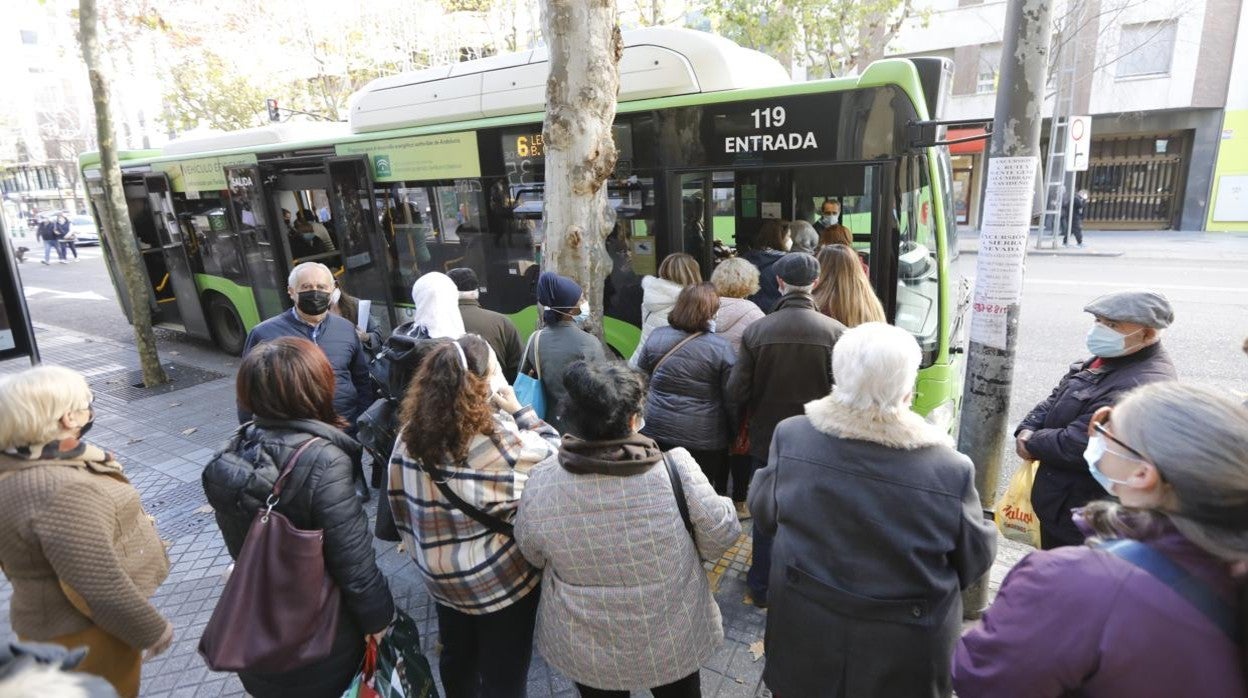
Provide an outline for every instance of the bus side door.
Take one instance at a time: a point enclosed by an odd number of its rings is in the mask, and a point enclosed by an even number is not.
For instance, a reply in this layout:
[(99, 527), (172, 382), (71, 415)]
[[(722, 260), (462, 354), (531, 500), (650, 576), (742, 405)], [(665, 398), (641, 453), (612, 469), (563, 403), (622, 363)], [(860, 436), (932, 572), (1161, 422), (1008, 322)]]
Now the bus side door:
[(144, 181), (151, 212), (153, 218), (165, 268), (163, 278), (154, 280), (159, 304), (175, 303), (179, 322), (189, 335), (205, 339), (212, 338), (200, 300), (185, 242), (185, 235), (179, 223), (171, 194), (171, 186), (165, 173), (145, 175)]

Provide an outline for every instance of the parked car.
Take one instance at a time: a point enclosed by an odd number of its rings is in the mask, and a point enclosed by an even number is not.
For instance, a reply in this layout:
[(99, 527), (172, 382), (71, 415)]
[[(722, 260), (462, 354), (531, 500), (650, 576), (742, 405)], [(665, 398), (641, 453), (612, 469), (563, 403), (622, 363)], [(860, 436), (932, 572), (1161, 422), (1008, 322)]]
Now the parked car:
[(68, 216), (70, 223), (72, 232), (75, 236), (77, 245), (99, 245), (99, 232), (94, 220), (90, 215), (74, 214)]

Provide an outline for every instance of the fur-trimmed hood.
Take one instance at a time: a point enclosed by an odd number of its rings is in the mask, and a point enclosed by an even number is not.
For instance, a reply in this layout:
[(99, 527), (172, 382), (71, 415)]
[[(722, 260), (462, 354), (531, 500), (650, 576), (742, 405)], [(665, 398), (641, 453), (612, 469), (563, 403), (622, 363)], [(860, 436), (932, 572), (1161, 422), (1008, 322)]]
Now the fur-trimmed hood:
[(897, 449), (910, 450), (940, 445), (953, 447), (953, 441), (950, 435), (930, 424), (917, 414), (909, 410), (894, 413), (877, 410), (861, 410), (852, 408), (835, 399), (835, 389), (832, 394), (805, 404), (804, 409), (814, 428), (823, 433), (840, 438), (866, 441)]

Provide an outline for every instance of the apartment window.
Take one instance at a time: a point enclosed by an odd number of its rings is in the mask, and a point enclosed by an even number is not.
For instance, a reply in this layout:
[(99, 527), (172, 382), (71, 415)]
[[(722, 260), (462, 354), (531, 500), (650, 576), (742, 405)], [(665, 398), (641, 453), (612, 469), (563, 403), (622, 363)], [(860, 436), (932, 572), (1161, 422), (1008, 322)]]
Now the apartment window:
[(996, 92), (1001, 60), (1002, 44), (983, 45), (979, 49), (979, 56), (976, 87), (976, 94), (990, 94)]
[(1116, 77), (1121, 78), (1152, 75), (1164, 75), (1169, 73), (1175, 46), (1176, 28), (1177, 23), (1173, 21), (1126, 25), (1122, 27), (1119, 43)]

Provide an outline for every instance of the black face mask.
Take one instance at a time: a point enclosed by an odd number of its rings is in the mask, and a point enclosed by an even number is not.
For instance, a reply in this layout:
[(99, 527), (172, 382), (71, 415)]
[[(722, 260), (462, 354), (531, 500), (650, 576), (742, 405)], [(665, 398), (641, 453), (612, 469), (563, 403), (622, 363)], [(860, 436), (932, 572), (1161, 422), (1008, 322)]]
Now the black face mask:
[(313, 316), (322, 315), (328, 311), (330, 304), (330, 293), (318, 290), (310, 290), (298, 292), (297, 308), (306, 315)]
[(91, 429), (95, 421), (95, 414), (93, 408), (89, 408), (90, 414), (89, 420), (79, 428), (78, 439), (81, 440)]

